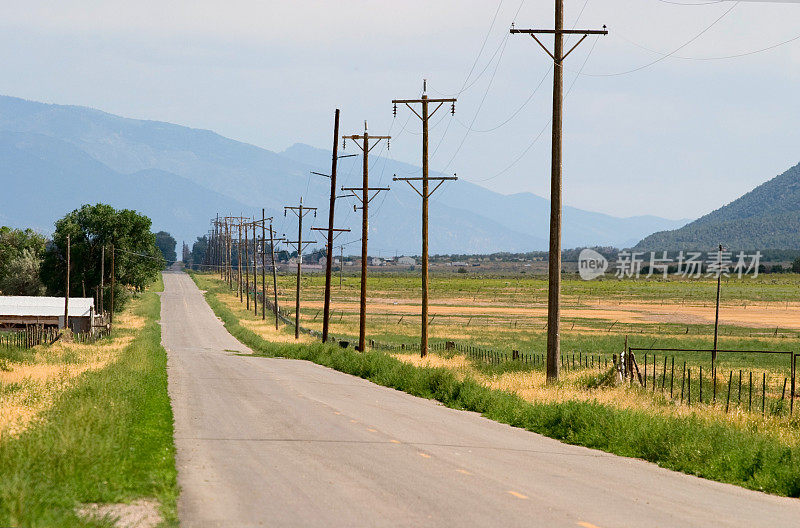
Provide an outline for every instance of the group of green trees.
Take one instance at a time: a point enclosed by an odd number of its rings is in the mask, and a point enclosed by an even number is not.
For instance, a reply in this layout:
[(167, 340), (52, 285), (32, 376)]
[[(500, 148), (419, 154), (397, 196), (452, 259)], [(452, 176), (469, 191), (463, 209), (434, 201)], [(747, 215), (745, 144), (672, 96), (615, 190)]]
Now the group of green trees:
[[(123, 306), (131, 291), (141, 291), (155, 278), (168, 260), (175, 260), (175, 241), (168, 233), (159, 233), (162, 245), (157, 245), (157, 235), (151, 232), (151, 219), (128, 209), (117, 210), (106, 204), (83, 205), (55, 223), (55, 229), (51, 241), (31, 230), (22, 230), (0, 227), (0, 292), (4, 295), (64, 295), (66, 286), (67, 240), (69, 236), (70, 256), (70, 296), (103, 297), (103, 309), (110, 310), (112, 266), (114, 275), (116, 310)], [(164, 248), (168, 249), (172, 239), (171, 254), (163, 253)], [(102, 282), (104, 295), (99, 295)]]
[(0, 228), (0, 291), (7, 295), (24, 295), (35, 296), (44, 294), (44, 287), (40, 278), (41, 260), (46, 248), (47, 239), (43, 236), (30, 229), (19, 230), (4, 226)]

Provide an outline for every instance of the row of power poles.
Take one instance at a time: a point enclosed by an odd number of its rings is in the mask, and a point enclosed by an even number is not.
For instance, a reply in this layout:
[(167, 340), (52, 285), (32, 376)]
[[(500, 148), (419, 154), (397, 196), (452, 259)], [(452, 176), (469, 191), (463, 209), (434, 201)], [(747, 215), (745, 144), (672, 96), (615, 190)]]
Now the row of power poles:
[[(266, 320), (267, 308), (267, 285), (266, 274), (267, 264), (266, 259), (269, 254), (272, 271), (273, 309), (276, 330), (279, 326), (279, 311), (277, 291), (277, 274), (275, 258), (275, 245), (284, 240), (275, 236), (271, 217), (266, 217), (264, 208), (260, 219), (241, 216), (222, 216), (218, 215), (213, 219), (203, 266), (216, 270), (222, 280), (228, 283), (229, 287), (236, 290), (241, 301), (245, 303), (248, 310), (251, 309), (251, 294), (253, 311), (257, 316), (259, 311), (259, 260), (261, 275), (260, 287), (262, 320)], [(236, 255), (235, 266), (233, 256)]]
[[(428, 272), (428, 224), (429, 198), (445, 181), (458, 179), (454, 177), (430, 177), (429, 172), (429, 119), (444, 105), (449, 103), (454, 114), (456, 98), (438, 99), (428, 98), (424, 83), (422, 97), (418, 99), (396, 99), (392, 101), (396, 116), (398, 104), (405, 104), (422, 122), (422, 163), (423, 169), (421, 177), (403, 178), (394, 177), (393, 181), (406, 181), (422, 198), (422, 294), (420, 351), (423, 357), (427, 355), (428, 343), (428, 293), (429, 289)], [(340, 187), (342, 191), (355, 198), (354, 210), (361, 209), (362, 216), (359, 327), (358, 350), (366, 351), (367, 284), (368, 262), (369, 204), (380, 192), (389, 191), (389, 187), (369, 186), (369, 153), (382, 141), (389, 143), (391, 135), (371, 135), (365, 120), (363, 134), (342, 135), (343, 144), (349, 139), (357, 145), (362, 154), (362, 185), (358, 187)], [(328, 228), (312, 228), (318, 231), (327, 231), (327, 248), (322, 340), (327, 341), (329, 337), (332, 259), (334, 238), (339, 234), (350, 230), (334, 228), (335, 201), (337, 197), (336, 176), (338, 158), (347, 157), (338, 155), (340, 109), (336, 109), (334, 116), (334, 132), (331, 175), (316, 173), (331, 179)], [(303, 205), (286, 209), (297, 214), (300, 234), (302, 231)], [(302, 242), (299, 234), (296, 247), (299, 255), (302, 251)], [(296, 293), (299, 313), (300, 286), (298, 280)], [(436, 183), (434, 188), (429, 187), (432, 180)], [(300, 274), (300, 255), (298, 265), (298, 278)]]
[[(547, 54), (554, 64), (552, 123), (550, 242), (548, 271), (547, 382), (557, 381), (559, 375), (560, 341), (561, 242), (562, 182), (563, 65), (568, 56), (590, 35), (607, 35), (606, 26), (601, 30), (564, 29), (564, 0), (555, 0), (555, 23), (553, 29), (516, 29), (513, 24), (510, 33), (530, 35)], [(445, 104), (451, 104), (451, 113), (455, 111), (456, 98), (429, 98), (423, 85), (423, 95), (418, 99), (392, 99), (396, 116), (398, 103), (404, 105), (420, 119), (422, 126), (422, 176), (410, 178), (393, 177), (393, 181), (405, 181), (417, 192), (422, 200), (422, 291), (420, 352), (423, 357), (428, 354), (428, 303), (429, 299), (428, 230), (429, 197), (447, 180), (456, 180), (456, 177), (430, 177), (429, 172), (429, 120)], [(359, 320), (359, 350), (365, 350), (369, 203), (380, 191), (388, 191), (389, 187), (369, 187), (369, 152), (382, 140), (389, 141), (390, 136), (371, 136), (365, 123), (363, 134), (343, 136), (343, 140), (352, 139), (361, 149), (363, 158), (363, 178), (361, 187), (344, 187), (340, 189), (359, 199), (362, 215), (362, 235), (360, 311)], [(336, 109), (335, 114), (331, 175), (324, 175), (331, 180), (330, 206), (328, 227), (315, 229), (327, 232), (327, 256), (322, 339), (327, 342), (329, 335), (332, 255), (335, 235), (348, 230), (334, 228), (334, 211), (336, 196), (336, 171), (337, 167), (340, 111)], [(300, 279), (303, 247), (314, 242), (302, 240), (302, 217), (317, 209), (304, 206), (301, 199), (299, 206), (286, 207), (284, 213), (291, 210), (298, 217), (298, 240), (286, 243), (294, 245), (298, 252), (296, 303), (296, 337), (299, 330)], [(224, 217), (222, 237), (228, 244), (215, 249), (223, 255), (227, 249), (227, 263), (231, 260), (231, 230), (237, 226), (240, 238), (245, 219), (238, 217)], [(552, 51), (539, 38), (543, 35), (553, 35), (554, 43)], [(565, 36), (581, 37), (565, 52)], [(233, 286), (232, 273), (229, 266), (226, 274), (220, 273)], [(241, 297), (241, 273), (239, 269), (239, 289)], [(431, 190), (431, 181), (436, 184)]]

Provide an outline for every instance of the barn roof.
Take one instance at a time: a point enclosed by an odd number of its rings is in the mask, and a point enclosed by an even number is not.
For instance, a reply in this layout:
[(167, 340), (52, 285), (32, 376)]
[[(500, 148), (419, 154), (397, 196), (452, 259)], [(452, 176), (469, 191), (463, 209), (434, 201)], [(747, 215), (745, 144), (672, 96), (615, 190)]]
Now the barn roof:
[[(64, 297), (17, 296), (0, 296), (0, 316), (26, 316), (53, 317), (64, 316)], [(69, 298), (69, 317), (88, 317), (93, 303), (93, 298)]]

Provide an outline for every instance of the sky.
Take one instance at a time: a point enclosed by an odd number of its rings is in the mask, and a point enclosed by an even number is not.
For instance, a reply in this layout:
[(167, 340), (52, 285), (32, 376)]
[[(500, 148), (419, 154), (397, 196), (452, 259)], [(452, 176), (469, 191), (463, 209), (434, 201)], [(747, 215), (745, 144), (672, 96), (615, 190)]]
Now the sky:
[[(0, 4), (0, 93), (39, 101), (89, 106), (128, 117), (166, 121), (206, 129), (278, 152), (298, 142), (330, 149), (334, 107), (342, 108), (342, 134), (362, 133), (365, 119), (372, 134), (393, 136), (389, 153), (392, 159), (421, 164), (421, 122), (406, 108), (399, 106), (396, 119), (392, 114), (392, 98), (419, 98), (426, 78), (429, 97), (457, 97), (455, 117), (443, 109), (431, 119), (431, 168), (504, 193), (530, 192), (549, 197), (552, 61), (531, 37), (509, 34), (509, 28), (552, 28), (552, 0), (455, 0), (386, 2), (359, 0), (295, 1), (28, 0)], [(796, 1), (634, 0), (565, 0), (565, 27), (596, 30), (607, 24), (609, 36), (587, 38), (565, 63), (564, 204), (619, 216), (650, 214), (670, 218), (696, 218), (725, 204), (800, 162), (800, 3)]]

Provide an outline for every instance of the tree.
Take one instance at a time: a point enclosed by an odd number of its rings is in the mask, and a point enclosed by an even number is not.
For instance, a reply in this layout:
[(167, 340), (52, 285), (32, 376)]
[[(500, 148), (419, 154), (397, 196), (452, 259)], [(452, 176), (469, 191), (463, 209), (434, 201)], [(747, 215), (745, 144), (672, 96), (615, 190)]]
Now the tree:
[(205, 261), (206, 254), (208, 249), (208, 237), (205, 235), (201, 237), (197, 237), (197, 240), (193, 244), (191, 252), (191, 264), (194, 266), (202, 265)]
[(26, 248), (8, 264), (9, 273), (0, 278), (0, 291), (5, 295), (36, 296), (44, 295), (45, 289), (40, 279), (40, 273), (41, 257), (31, 248)]
[(800, 257), (798, 257), (792, 264), (792, 271), (795, 273), (800, 273)]
[(43, 286), (39, 278), (39, 264), (46, 248), (46, 238), (30, 229), (21, 230), (3, 226), (0, 230), (0, 293), (7, 295), (42, 295), (44, 290)]
[(168, 263), (176, 262), (177, 258), (176, 249), (177, 243), (170, 233), (164, 231), (160, 231), (155, 234), (156, 244), (163, 256), (164, 260)]
[(53, 295), (63, 295), (65, 290), (66, 244), (67, 233), (71, 238), (71, 268), (70, 273), (71, 295), (94, 296), (98, 291), (101, 281), (100, 277), (102, 248), (106, 247), (104, 309), (110, 309), (111, 247), (114, 247), (116, 286), (115, 294), (116, 302), (115, 308), (120, 310), (127, 298), (129, 290), (142, 290), (157, 277), (158, 273), (164, 266), (164, 260), (155, 242), (155, 235), (150, 232), (151, 219), (128, 209), (117, 210), (106, 204), (83, 205), (56, 222), (52, 241), (47, 248), (41, 270), (41, 277), (49, 293)]

